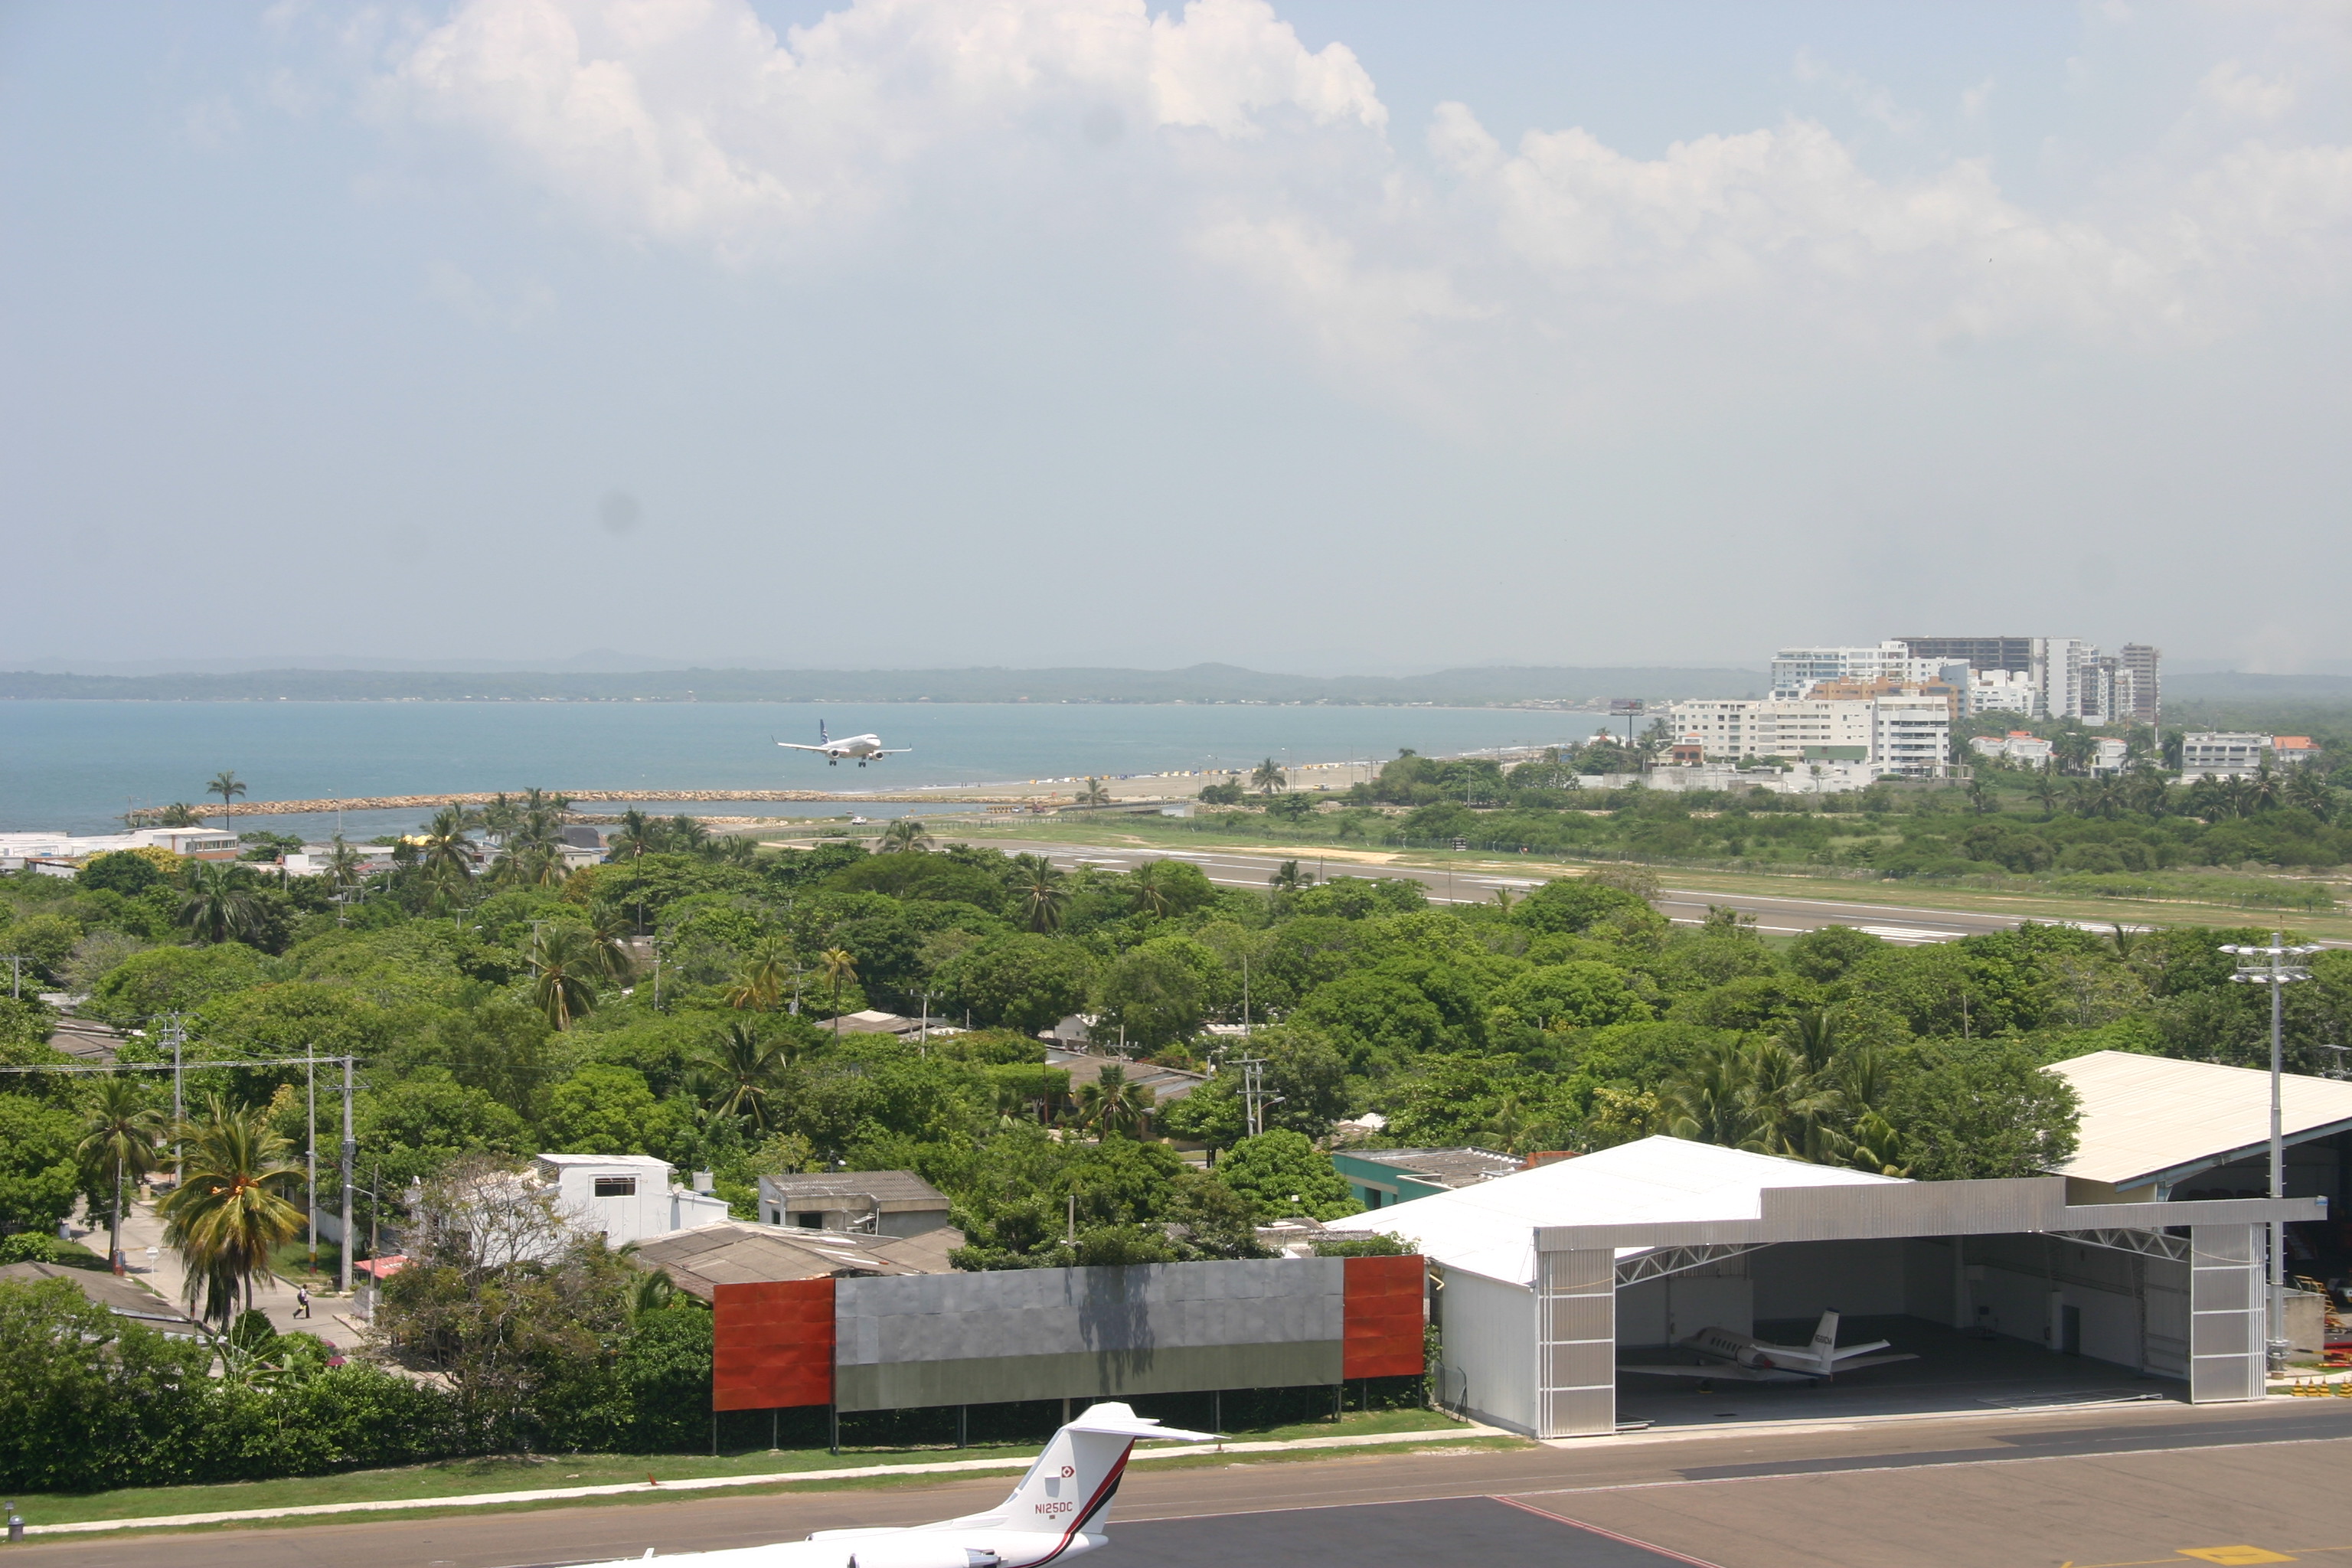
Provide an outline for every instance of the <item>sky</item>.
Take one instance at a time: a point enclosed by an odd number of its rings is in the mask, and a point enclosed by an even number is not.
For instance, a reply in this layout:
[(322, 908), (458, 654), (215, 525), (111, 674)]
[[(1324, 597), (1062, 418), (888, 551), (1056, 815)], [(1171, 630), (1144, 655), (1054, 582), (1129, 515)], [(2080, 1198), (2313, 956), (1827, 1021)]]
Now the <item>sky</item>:
[(2352, 5), (1912, 5), (1339, 0), (616, 0), (176, 5), (0, 3), (0, 666), (90, 668), (203, 659), (560, 662), (595, 648), (648, 659), (845, 668), (1234, 663), (1312, 673), (1387, 673), (1488, 662), (1759, 666), (1778, 646), (1914, 635), (2065, 635), (2259, 670), (2352, 669), (2343, 613), (2352, 488)]

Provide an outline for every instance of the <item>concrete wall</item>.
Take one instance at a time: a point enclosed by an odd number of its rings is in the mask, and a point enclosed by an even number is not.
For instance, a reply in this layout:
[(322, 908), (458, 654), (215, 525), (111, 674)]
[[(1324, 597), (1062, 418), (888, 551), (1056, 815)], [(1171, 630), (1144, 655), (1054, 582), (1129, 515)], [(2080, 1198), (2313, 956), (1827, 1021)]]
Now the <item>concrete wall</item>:
[(1661, 1346), (1687, 1338), (1706, 1328), (1715, 1327), (1752, 1333), (1755, 1318), (1754, 1281), (1749, 1276), (1749, 1254), (1671, 1275), (1621, 1288), (1617, 1293), (1616, 1340), (1620, 1346)]
[(1533, 1432), (1536, 1421), (1536, 1316), (1533, 1292), (1527, 1287), (1491, 1279), (1458, 1269), (1444, 1269), (1444, 1287), (1435, 1294), (1441, 1337), (1439, 1397), (1448, 1407), (1465, 1410), (1473, 1418), (1522, 1432)]
[(2065, 1308), (2080, 1312), (2080, 1354), (2111, 1363), (2172, 1375), (2183, 1375), (2187, 1368), (2159, 1342), (2168, 1337), (2164, 1306), (2150, 1301), (2179, 1276), (2179, 1289), (2185, 1289), (2185, 1265), (2044, 1236), (2020, 1235), (1966, 1238), (1967, 1269), (1961, 1299), (1969, 1324), (2056, 1351), (2062, 1351)]
[(842, 1279), (836, 1290), (835, 1404), (845, 1411), (1066, 1397), (1119, 1397), (1138, 1394), (1339, 1383), (1343, 1374), (1345, 1259), (1285, 1259)]

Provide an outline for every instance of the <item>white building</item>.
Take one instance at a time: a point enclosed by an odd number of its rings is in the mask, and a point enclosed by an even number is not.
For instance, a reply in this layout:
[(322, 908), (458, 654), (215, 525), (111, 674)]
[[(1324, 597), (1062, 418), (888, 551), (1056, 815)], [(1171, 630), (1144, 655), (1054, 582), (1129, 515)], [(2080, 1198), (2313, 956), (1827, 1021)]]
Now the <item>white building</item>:
[(1872, 711), (1871, 763), (1882, 772), (1923, 778), (1943, 776), (1949, 759), (1950, 706), (1943, 697), (1880, 697), (1868, 705)]
[(2181, 780), (2190, 784), (2201, 778), (2224, 778), (2252, 775), (2260, 771), (2266, 761), (2273, 767), (2295, 766), (2317, 752), (2309, 736), (2274, 736), (2250, 732), (2189, 732), (2183, 736)]
[(2039, 690), (2029, 674), (1998, 669), (1970, 670), (1965, 686), (1964, 709), (1969, 717), (1987, 712), (2013, 712), (2030, 717), (2036, 710)]
[(2034, 736), (2029, 731), (2016, 731), (2002, 736), (1980, 736), (1972, 738), (1969, 743), (1971, 751), (1980, 757), (2005, 760), (2018, 765), (2039, 770), (2051, 765), (2054, 749), (2052, 742)]
[(541, 1154), (534, 1161), (539, 1180), (554, 1189), (562, 1214), (580, 1228), (601, 1233), (612, 1247), (730, 1219), (729, 1205), (708, 1191), (709, 1177), (698, 1174), (693, 1190), (675, 1184), (673, 1166), (653, 1156), (639, 1155)]
[(1804, 698), (1816, 682), (1851, 680), (1867, 684), (1882, 681), (1918, 683), (1941, 679), (1947, 664), (1934, 658), (1915, 658), (1900, 641), (1885, 641), (1871, 647), (1817, 647), (1780, 648), (1771, 662), (1771, 699), (1786, 700)]
[(58, 832), (0, 833), (0, 869), (19, 869), (27, 860), (80, 861), (101, 854), (159, 847), (179, 856), (209, 859), (233, 859), (240, 850), (235, 832), (205, 827), (143, 828), (117, 834), (78, 836)]
[(1950, 710), (1945, 698), (1933, 696), (1886, 696), (1870, 700), (1703, 700), (1674, 704), (1670, 718), (1675, 733), (1697, 744), (1706, 763), (1736, 763), (1757, 758), (1777, 758), (1798, 763), (1866, 764), (1874, 775), (1936, 776), (1948, 760)]
[(2092, 753), (2089, 763), (2090, 773), (2095, 776), (2106, 776), (2120, 773), (2126, 769), (2129, 747), (2125, 740), (2110, 737), (2094, 738)]

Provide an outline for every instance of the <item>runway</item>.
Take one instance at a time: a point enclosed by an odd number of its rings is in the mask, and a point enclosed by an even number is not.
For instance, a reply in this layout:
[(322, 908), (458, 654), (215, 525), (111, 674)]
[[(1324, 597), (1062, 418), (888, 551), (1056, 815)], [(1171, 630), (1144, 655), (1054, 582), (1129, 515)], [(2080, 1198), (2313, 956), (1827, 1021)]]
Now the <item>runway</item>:
[[(1308, 1568), (1545, 1562), (1603, 1568), (1681, 1563), (1709, 1568), (2135, 1568), (2157, 1563), (2352, 1562), (2352, 1515), (2340, 1501), (2340, 1475), (2352, 1456), (2352, 1409), (2283, 1398), (2250, 1406), (2139, 1405), (2005, 1415), (1629, 1436), (1507, 1451), (1436, 1452), (1130, 1472), (1120, 1493), (1101, 1568), (1196, 1568), (1201, 1563), (1291, 1563)], [(131, 1568), (163, 1558), (188, 1568), (530, 1568), (756, 1545), (835, 1527), (923, 1522), (990, 1506), (1006, 1489), (1002, 1479), (866, 1491), (711, 1496), (679, 1501), (318, 1526), (26, 1542), (6, 1553), (15, 1568)]]
[[(1902, 945), (1936, 942), (2015, 927), (2016, 918), (1997, 914), (1820, 899), (1666, 888), (1655, 906), (1677, 925), (1700, 925), (1711, 906), (1732, 908), (1754, 919), (1759, 931), (1790, 936), (1832, 924), (1849, 925)], [(1039, 854), (1066, 870), (1087, 865), (1122, 872), (1150, 859), (1178, 859), (1198, 866), (1215, 885), (1265, 890), (1276, 869), (1291, 856), (1225, 850), (1126, 849), (1057, 842), (1050, 839), (1010, 840), (992, 836), (970, 840), (1014, 854)], [(1489, 869), (1462, 870), (1301, 856), (1296, 858), (1320, 880), (1328, 877), (1402, 878), (1422, 882), (1434, 903), (1492, 903), (1499, 890), (1516, 896), (1546, 879)], [(954, 840), (953, 826), (943, 823), (933, 827), (940, 837)]]

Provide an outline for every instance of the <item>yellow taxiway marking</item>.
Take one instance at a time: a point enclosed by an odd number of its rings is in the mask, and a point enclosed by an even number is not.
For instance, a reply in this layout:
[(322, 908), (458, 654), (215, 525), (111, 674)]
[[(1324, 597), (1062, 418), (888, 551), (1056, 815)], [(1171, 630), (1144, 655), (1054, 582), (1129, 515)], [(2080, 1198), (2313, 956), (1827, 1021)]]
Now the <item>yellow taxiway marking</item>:
[(2236, 1544), (2192, 1549), (2179, 1549), (2179, 1554), (2232, 1568), (2247, 1565), (2296, 1562), (2296, 1558), (2249, 1544)]

